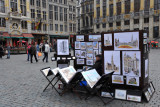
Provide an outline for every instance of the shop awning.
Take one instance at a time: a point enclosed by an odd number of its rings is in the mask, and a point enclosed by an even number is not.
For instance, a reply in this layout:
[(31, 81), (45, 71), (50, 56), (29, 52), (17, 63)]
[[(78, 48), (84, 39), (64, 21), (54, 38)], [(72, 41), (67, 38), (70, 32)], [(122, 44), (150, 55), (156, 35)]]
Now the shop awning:
[(3, 32), (3, 38), (10, 38), (10, 34), (9, 36), (8, 32)]
[(33, 39), (34, 38), (32, 34), (27, 33), (23, 33), (22, 36), (25, 38), (29, 38)]
[(10, 35), (12, 39), (13, 38), (23, 38), (23, 36), (21, 35)]

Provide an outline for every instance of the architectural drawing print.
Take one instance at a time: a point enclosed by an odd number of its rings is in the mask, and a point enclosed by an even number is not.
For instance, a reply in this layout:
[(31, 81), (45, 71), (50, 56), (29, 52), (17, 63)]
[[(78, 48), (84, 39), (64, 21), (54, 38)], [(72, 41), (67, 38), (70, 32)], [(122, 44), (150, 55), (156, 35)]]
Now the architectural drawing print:
[(112, 34), (104, 34), (104, 46), (112, 46)]
[(68, 39), (57, 39), (57, 50), (58, 48), (57, 53), (59, 55), (69, 55), (69, 44)]

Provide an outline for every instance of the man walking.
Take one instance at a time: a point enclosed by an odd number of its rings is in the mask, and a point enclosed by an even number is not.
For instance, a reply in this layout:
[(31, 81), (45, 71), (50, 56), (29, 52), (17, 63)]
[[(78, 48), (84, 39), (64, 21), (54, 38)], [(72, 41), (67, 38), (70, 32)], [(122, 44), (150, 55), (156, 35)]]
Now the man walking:
[(32, 60), (33, 55), (34, 56), (37, 63), (38, 61), (36, 55), (36, 47), (34, 42), (31, 46), (30, 51), (31, 59), (31, 63), (33, 63)]
[(8, 54), (7, 55), (7, 59), (10, 59), (10, 45), (8, 44), (7, 48)]
[(44, 46), (44, 54), (43, 63), (46, 58), (46, 62), (48, 62), (48, 52), (50, 51), (50, 47), (49, 46), (47, 41)]

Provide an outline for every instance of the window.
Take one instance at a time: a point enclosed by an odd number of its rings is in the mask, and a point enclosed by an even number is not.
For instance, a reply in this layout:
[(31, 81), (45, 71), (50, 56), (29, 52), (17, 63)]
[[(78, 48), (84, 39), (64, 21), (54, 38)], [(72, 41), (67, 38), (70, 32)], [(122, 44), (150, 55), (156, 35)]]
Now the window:
[(107, 17), (106, 16), (106, 0), (103, 0), (103, 18)]
[(86, 5), (86, 13), (90, 12), (89, 11), (89, 5)]
[(72, 20), (72, 14), (69, 14), (69, 19)]
[(0, 12), (5, 13), (5, 5), (4, 0), (0, 0)]
[(35, 9), (31, 9), (31, 18), (35, 18)]
[(73, 24), (73, 32), (76, 32), (76, 24)]
[(120, 15), (121, 13), (121, 2), (118, 2), (117, 5), (117, 15)]
[(85, 27), (85, 20), (83, 16), (83, 27)]
[(37, 7), (40, 7), (41, 6), (40, 1), (41, 0), (36, 0)]
[(21, 24), (22, 29), (27, 29), (27, 21), (22, 21)]
[(67, 21), (67, 8), (64, 8), (64, 21)]
[(121, 26), (121, 22), (116, 22), (116, 26)]
[(64, 8), (60, 7), (60, 21), (63, 21), (63, 9)]
[(140, 8), (140, 0), (134, 0), (134, 10), (135, 12), (139, 12)]
[(31, 23), (31, 29), (34, 30), (35, 30), (35, 23)]
[(159, 26), (155, 26), (153, 29), (153, 38), (157, 38), (159, 35)]
[(134, 19), (134, 24), (139, 24), (139, 19)]
[(106, 28), (106, 23), (102, 24), (102, 27), (105, 28)]
[(90, 16), (90, 26), (94, 25), (93, 24), (93, 16)]
[(53, 20), (53, 6), (51, 5), (49, 5), (49, 19), (52, 20)]
[(34, 7), (34, 0), (30, 0), (30, 5), (33, 5)]
[(62, 4), (62, 0), (58, 0), (60, 1), (58, 2)]
[(113, 27), (113, 23), (109, 23), (109, 27)]
[(73, 8), (73, 12), (77, 11), (76, 10), (74, 5)]
[(73, 6), (69, 5), (69, 11), (72, 11), (72, 7)]
[(0, 27), (6, 27), (6, 22), (5, 18), (0, 18)]
[(54, 2), (57, 2), (57, 0), (54, 0)]
[(62, 33), (63, 29), (63, 25), (60, 25), (60, 30)]
[(113, 15), (113, 4), (110, 4), (109, 9), (109, 14), (111, 18)]
[(96, 26), (98, 30), (100, 27), (100, 25), (98, 24)]
[(43, 11), (43, 20), (46, 20), (46, 11)]
[(94, 11), (93, 10), (93, 4), (90, 4), (90, 12)]
[(154, 22), (159, 22), (159, 16), (154, 16)]
[(86, 12), (85, 11), (85, 7), (83, 5), (82, 7), (82, 13)]
[(124, 21), (124, 25), (130, 25), (130, 21), (129, 20), (125, 20), (127, 21)]
[(74, 13), (73, 15), (73, 19), (75, 22), (76, 18), (76, 15)]
[(154, 0), (154, 10), (156, 10), (160, 9), (160, 0)]
[(100, 0), (96, 0), (96, 4), (100, 4)]
[(20, 3), (21, 11), (23, 16), (26, 16), (26, 0), (20, 0), (21, 5)]
[(126, 0), (125, 3), (125, 14), (129, 14), (130, 12), (130, 0)]
[(37, 10), (37, 17), (40, 18), (41, 18), (41, 10)]
[(97, 7), (97, 18), (101, 17), (100, 16), (100, 7)]
[(149, 28), (148, 27), (144, 27), (145, 32), (146, 31), (149, 31)]
[(58, 6), (54, 6), (55, 18), (55, 20), (58, 20)]
[(53, 24), (50, 24), (50, 31), (53, 31)]
[(64, 4), (67, 4), (67, 0), (64, 0)]
[(144, 23), (149, 23), (149, 18), (144, 18)]
[(149, 11), (150, 5), (150, 0), (145, 0), (145, 4), (144, 9), (145, 11)]
[(67, 25), (65, 25), (65, 32), (67, 32)]
[(10, 0), (11, 2), (11, 6), (12, 12), (16, 12), (17, 10), (17, 0)]
[(43, 24), (43, 31), (47, 31), (47, 25), (45, 24)]
[(88, 28), (89, 25), (89, 21), (87, 16), (86, 18), (86, 25)]
[(72, 24), (70, 22), (69, 27), (69, 31), (72, 32)]
[(58, 24), (55, 24), (55, 31), (58, 31)]
[(42, 4), (43, 8), (46, 8), (46, 0), (42, 0)]

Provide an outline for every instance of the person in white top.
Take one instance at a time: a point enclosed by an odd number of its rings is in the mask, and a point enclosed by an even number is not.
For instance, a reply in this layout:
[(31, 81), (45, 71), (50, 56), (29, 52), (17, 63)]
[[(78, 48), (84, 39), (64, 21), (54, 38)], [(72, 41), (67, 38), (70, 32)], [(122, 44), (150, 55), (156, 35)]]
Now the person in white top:
[(50, 45), (49, 47), (48, 42), (45, 43), (44, 55), (43, 62), (44, 62), (45, 58), (47, 63), (48, 61), (48, 54), (50, 50)]

